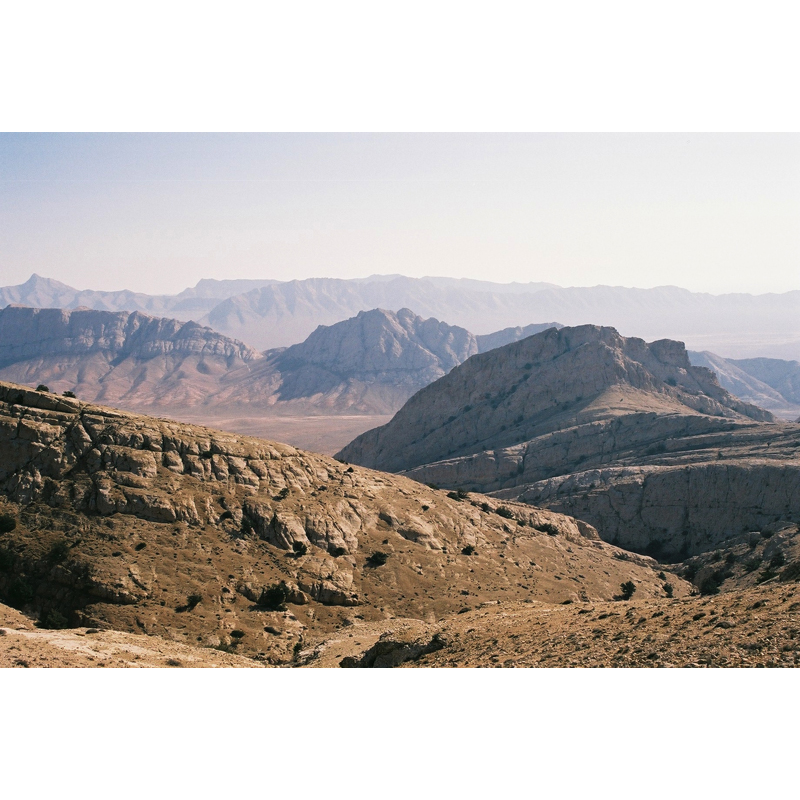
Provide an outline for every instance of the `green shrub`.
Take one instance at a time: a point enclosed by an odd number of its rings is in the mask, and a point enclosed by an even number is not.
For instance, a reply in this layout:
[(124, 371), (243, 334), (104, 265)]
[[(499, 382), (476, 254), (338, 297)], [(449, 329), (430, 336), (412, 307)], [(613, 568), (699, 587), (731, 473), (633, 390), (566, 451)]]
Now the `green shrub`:
[(546, 522), (535, 526), (535, 529), (541, 532), (547, 533), (549, 535), (554, 536), (559, 534), (559, 530), (557, 526), (552, 523)]
[(673, 597), (674, 588), (671, 583), (666, 583), (663, 585), (663, 589), (666, 595), (666, 597), (671, 598)]
[(467, 544), (462, 550), (461, 553), (467, 556), (470, 556), (476, 553), (476, 548), (472, 545)]
[(23, 607), (32, 601), (34, 593), (32, 588), (23, 577), (17, 577), (11, 583), (7, 592), (9, 603), (14, 607), (19, 608)]
[(15, 518), (11, 515), (7, 513), (0, 515), (0, 533), (7, 533), (13, 531), (16, 527), (17, 523)]
[(76, 397), (75, 393), (73, 392), (68, 390), (68, 391), (63, 392), (63, 396), (69, 398), (75, 399)]
[(48, 386), (43, 384), (39, 384), (36, 388), (37, 393), (38, 392), (48, 392), (50, 391)]
[(779, 551), (774, 554), (769, 563), (770, 568), (774, 569), (782, 567), (786, 564), (785, 555)]
[(60, 539), (53, 543), (48, 552), (47, 559), (50, 563), (60, 563), (66, 560), (69, 554), (69, 545), (66, 540)]
[(37, 623), (37, 627), (48, 629), (64, 629), (69, 627), (69, 621), (65, 616), (55, 609), (51, 609), (44, 614)]
[(292, 546), (295, 557), (300, 557), (306, 555), (308, 551), (308, 547), (306, 543), (299, 541), (293, 541)]
[(504, 506), (499, 506), (496, 510), (497, 515), (507, 519), (512, 519), (514, 516), (513, 512), (508, 508)]
[(290, 592), (284, 581), (279, 582), (281, 583), (274, 584), (262, 590), (257, 605), (268, 610), (277, 611), (282, 611), (286, 610), (285, 604), (289, 598)]
[(372, 567), (378, 567), (386, 564), (389, 558), (389, 554), (379, 551), (374, 551), (368, 558), (366, 563)]
[(631, 599), (636, 590), (636, 587), (633, 581), (628, 581), (620, 584), (621, 594), (621, 599), (626, 601)]
[(785, 570), (781, 573), (781, 581), (791, 581), (800, 579), (800, 561), (794, 561), (787, 566)]
[(277, 501), (281, 501), (285, 499), (289, 496), (290, 491), (288, 487), (285, 487), (279, 491), (279, 493), (273, 498)]
[(762, 559), (759, 557), (754, 557), (745, 562), (744, 569), (746, 573), (750, 573), (756, 571), (760, 567), (762, 563)]

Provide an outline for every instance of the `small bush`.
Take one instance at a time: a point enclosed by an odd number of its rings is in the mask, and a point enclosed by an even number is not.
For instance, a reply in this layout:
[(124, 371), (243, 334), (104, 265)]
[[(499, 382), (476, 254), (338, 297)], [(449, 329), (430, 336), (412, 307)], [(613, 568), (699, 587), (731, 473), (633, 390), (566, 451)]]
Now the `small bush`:
[(433, 483), (426, 483), (425, 485), (429, 488), (433, 490), (439, 490), (439, 486), (437, 484)]
[(188, 594), (186, 606), (189, 611), (193, 610), (202, 600), (202, 594), (194, 593), (189, 595)]
[(241, 639), (245, 636), (245, 632), (239, 629), (235, 629), (230, 632), (230, 636), (235, 639)]
[(53, 543), (47, 555), (47, 560), (51, 563), (60, 563), (66, 560), (69, 554), (69, 546), (66, 540), (61, 539)]
[(774, 569), (782, 567), (786, 564), (786, 560), (784, 554), (779, 551), (774, 554), (769, 563), (770, 568)]
[(243, 535), (250, 535), (253, 531), (253, 524), (251, 520), (247, 516), (243, 516), (241, 526), (241, 531)]
[(285, 602), (287, 602), (290, 592), (284, 581), (272, 585), (262, 590), (257, 604), (266, 609), (274, 611), (282, 611), (286, 610)]
[(71, 391), (67, 390), (67, 391), (63, 392), (63, 396), (67, 398), (70, 398), (75, 399), (76, 397), (75, 393)]
[(725, 561), (726, 564), (731, 565), (735, 564), (737, 560), (737, 555), (732, 550), (726, 554)]
[(549, 535), (554, 536), (559, 534), (559, 530), (557, 526), (552, 523), (546, 522), (535, 526), (535, 529), (541, 532), (547, 533)]
[(497, 515), (507, 519), (512, 519), (514, 516), (511, 510), (504, 506), (499, 506), (496, 510)]
[(55, 609), (51, 609), (43, 615), (37, 623), (37, 627), (48, 629), (64, 629), (69, 627), (69, 621), (65, 616)]
[(285, 487), (273, 498), (277, 501), (281, 501), (285, 499), (289, 496), (290, 491), (288, 487)]
[(470, 556), (476, 553), (476, 548), (471, 545), (466, 545), (461, 552), (463, 555)]
[(800, 579), (800, 561), (793, 561), (781, 574), (781, 581), (791, 581)]
[(340, 546), (336, 546), (332, 548), (330, 552), (332, 556), (337, 558), (342, 556), (346, 554), (347, 552), (346, 548)]
[(746, 573), (750, 573), (756, 571), (760, 567), (762, 563), (762, 559), (759, 557), (754, 557), (745, 562), (744, 569)]
[(671, 583), (666, 583), (663, 585), (663, 589), (666, 595), (666, 597), (671, 598), (673, 597), (674, 588)]
[(18, 576), (10, 585), (7, 592), (10, 605), (20, 608), (26, 605), (32, 601), (34, 594), (33, 590), (24, 578)]
[(459, 495), (459, 493), (455, 491), (451, 491), (447, 493), (447, 497), (450, 499), (457, 501), (461, 501), (462, 499)]
[(50, 391), (48, 386), (44, 384), (39, 384), (36, 388), (37, 393), (38, 392), (47, 392), (49, 393)]
[(379, 551), (375, 551), (368, 557), (367, 562), (368, 566), (377, 567), (385, 565), (389, 557), (389, 554)]
[(308, 551), (308, 547), (305, 542), (297, 541), (293, 541), (292, 546), (295, 557), (300, 557), (306, 555)]
[(12, 515), (8, 514), (2, 514), (0, 517), (0, 533), (7, 533), (13, 531), (17, 525), (16, 520)]
[(636, 590), (636, 587), (633, 581), (628, 581), (620, 584), (621, 594), (621, 599), (626, 601), (631, 599)]

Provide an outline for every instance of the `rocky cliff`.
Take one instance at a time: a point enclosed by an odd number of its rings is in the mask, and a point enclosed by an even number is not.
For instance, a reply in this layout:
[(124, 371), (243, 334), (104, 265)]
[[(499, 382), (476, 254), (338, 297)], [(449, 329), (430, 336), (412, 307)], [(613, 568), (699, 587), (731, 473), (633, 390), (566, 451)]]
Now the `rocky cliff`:
[[(0, 385), (0, 600), (39, 614), (46, 628), (71, 622), (160, 635), (280, 661), (290, 660), (307, 633), (331, 631), (355, 620), (376, 620), (399, 616), (434, 620), (482, 602), (530, 598), (553, 601), (612, 598), (624, 581), (634, 580), (642, 596), (665, 596), (654, 563), (601, 542), (592, 527), (560, 514), (474, 495), (448, 495), (407, 479), (355, 467), (279, 444), (121, 412), (7, 384)], [(687, 584), (675, 579), (676, 591), (685, 593)]]
[(800, 521), (800, 494), (796, 485), (800, 431), (796, 425), (775, 423), (771, 414), (737, 400), (720, 387), (711, 371), (690, 365), (682, 343), (667, 341), (651, 343), (621, 337), (612, 329), (587, 326), (552, 330), (474, 358), (413, 397), (389, 424), (361, 435), (338, 455), (352, 462), (407, 474), (418, 480), (452, 488), (478, 490), (569, 511), (594, 524), (603, 538), (640, 551), (662, 548), (664, 554), (694, 553), (748, 527), (756, 528), (782, 520)]

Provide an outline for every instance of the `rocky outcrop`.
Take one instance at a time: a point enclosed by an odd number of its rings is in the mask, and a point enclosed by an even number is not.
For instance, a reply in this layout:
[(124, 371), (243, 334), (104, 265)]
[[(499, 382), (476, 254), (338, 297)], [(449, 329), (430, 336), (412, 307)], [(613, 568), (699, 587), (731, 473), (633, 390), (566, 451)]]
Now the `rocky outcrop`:
[(709, 352), (688, 352), (692, 365), (707, 367), (715, 373), (721, 385), (732, 394), (747, 402), (769, 410), (777, 416), (789, 420), (794, 420), (800, 413), (800, 363), (775, 359), (726, 359)]
[[(643, 452), (667, 438), (679, 436), (683, 425), (691, 436), (727, 429), (732, 425), (775, 420), (769, 412), (744, 403), (723, 390), (710, 370), (691, 366), (682, 343), (665, 340), (652, 343), (622, 337), (612, 328), (586, 327), (553, 329), (475, 357), (415, 395), (386, 426), (365, 433), (341, 451), (340, 457), (366, 466), (398, 472), (457, 458), (468, 459), (485, 451), (508, 453), (518, 469), (524, 454), (535, 461), (538, 450), (520, 451), (521, 444), (540, 439), (549, 446), (554, 437), (566, 442), (581, 441), (572, 459), (555, 456), (553, 468), (567, 473), (576, 459), (606, 458), (620, 448), (600, 432), (614, 430), (629, 413), (641, 414), (620, 446), (640, 448)], [(483, 484), (484, 491), (501, 487)], [(519, 472), (538, 468), (532, 463)], [(565, 439), (562, 431), (572, 431)]]
[(642, 552), (656, 552), (674, 557), (711, 548), (729, 536), (782, 521), (800, 521), (800, 432), (796, 425), (769, 422), (772, 416), (727, 394), (708, 369), (691, 366), (681, 343), (665, 341), (650, 344), (621, 337), (614, 330), (589, 327), (546, 332), (471, 360), (415, 396), (388, 425), (362, 435), (340, 453), (340, 457), (370, 466), (401, 472), (420, 481), (463, 490), (482, 491), (575, 515), (593, 524), (605, 540)]
[(533, 598), (559, 601), (612, 597), (623, 581), (634, 580), (643, 595), (659, 596), (662, 592), (654, 561), (631, 555), (601, 541), (592, 526), (564, 515), (518, 503), (434, 490), (409, 479), (355, 467), (276, 443), (123, 412), (9, 384), (0, 386), (0, 599), (59, 619), (181, 637), (188, 632), (213, 646), (236, 647), (286, 660), (304, 630), (329, 631), (340, 626), (342, 609), (372, 620), (392, 615), (423, 619), (457, 612), (469, 596), (484, 601)]

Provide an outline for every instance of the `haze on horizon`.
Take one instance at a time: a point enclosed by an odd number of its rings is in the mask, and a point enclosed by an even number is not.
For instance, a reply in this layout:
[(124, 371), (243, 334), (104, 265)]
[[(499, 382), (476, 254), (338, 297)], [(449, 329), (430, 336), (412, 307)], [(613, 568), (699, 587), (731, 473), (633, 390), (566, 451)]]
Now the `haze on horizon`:
[(644, 288), (671, 284), (706, 292), (781, 292), (800, 288), (800, 135), (782, 134), (2, 134), (0, 142), (0, 285), (23, 283), (33, 272), (82, 288), (173, 294), (203, 278), (252, 278), (365, 277), (371, 274), (431, 275), (508, 282), (546, 281), (562, 286), (623, 285)]

